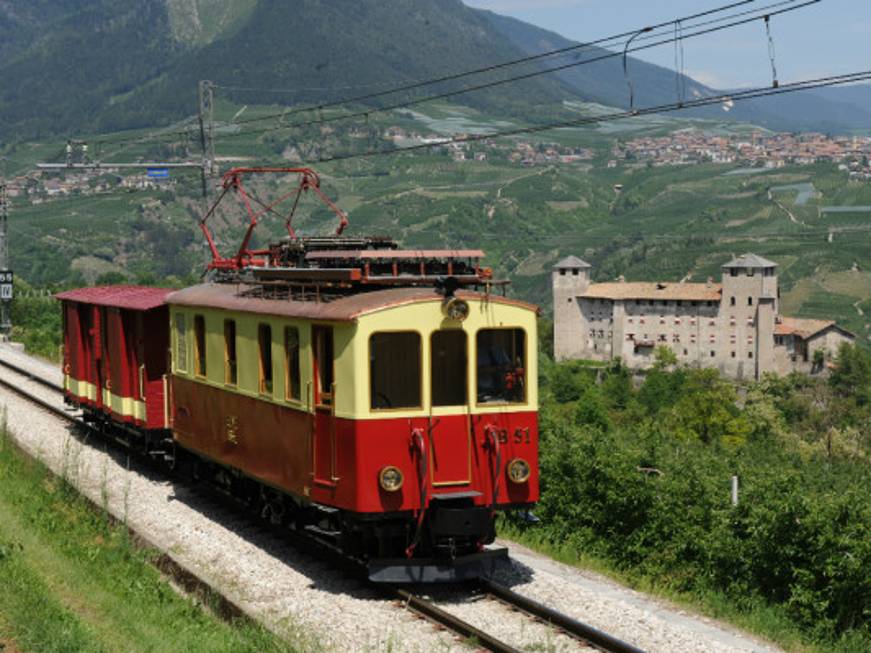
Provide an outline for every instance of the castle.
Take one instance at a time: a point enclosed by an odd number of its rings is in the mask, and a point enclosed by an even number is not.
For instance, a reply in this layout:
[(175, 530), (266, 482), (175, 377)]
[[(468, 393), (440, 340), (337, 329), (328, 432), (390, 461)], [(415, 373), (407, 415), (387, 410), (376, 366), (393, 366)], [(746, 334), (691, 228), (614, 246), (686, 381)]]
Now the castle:
[(757, 379), (765, 372), (784, 374), (794, 371), (813, 373), (822, 371), (818, 350), (830, 359), (842, 342), (852, 342), (856, 336), (831, 321), (793, 318), (780, 316), (777, 264), (754, 254), (746, 254), (722, 265), (722, 283), (654, 282), (626, 282), (590, 283), (590, 264), (571, 255), (554, 266), (552, 276), (554, 311), (554, 352), (557, 360), (578, 359), (605, 360), (620, 358), (631, 368), (644, 368), (653, 363), (655, 348), (667, 345), (682, 364), (716, 368), (729, 377)]

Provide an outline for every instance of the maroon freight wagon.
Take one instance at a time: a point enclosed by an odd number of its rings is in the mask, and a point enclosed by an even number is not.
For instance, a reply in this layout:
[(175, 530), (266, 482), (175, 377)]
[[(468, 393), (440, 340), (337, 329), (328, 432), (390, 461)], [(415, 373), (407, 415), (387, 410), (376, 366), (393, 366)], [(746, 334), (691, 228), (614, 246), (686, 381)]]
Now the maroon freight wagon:
[(106, 286), (83, 288), (60, 293), (56, 296), (62, 303), (63, 331), (63, 366), (65, 395), (68, 403), (82, 407), (86, 417), (95, 420), (109, 419), (147, 430), (168, 428), (168, 409), (166, 404), (169, 336), (168, 311), (164, 298), (172, 291), (168, 289), (136, 286)]

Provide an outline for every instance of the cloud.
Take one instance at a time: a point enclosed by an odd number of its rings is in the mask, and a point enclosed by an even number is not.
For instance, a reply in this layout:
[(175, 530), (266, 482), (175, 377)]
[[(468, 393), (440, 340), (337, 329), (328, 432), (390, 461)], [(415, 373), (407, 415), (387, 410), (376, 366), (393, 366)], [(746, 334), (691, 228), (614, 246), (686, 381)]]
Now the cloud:
[(567, 8), (583, 6), (588, 3), (588, 0), (464, 0), (465, 4), (471, 7), (491, 10), (498, 12), (506, 12), (530, 10), (548, 8)]
[(746, 81), (740, 81), (733, 79), (727, 79), (713, 72), (704, 70), (692, 70), (689, 69), (685, 71), (687, 76), (710, 88), (719, 90), (724, 89), (735, 89), (740, 88), (751, 87), (754, 85)]

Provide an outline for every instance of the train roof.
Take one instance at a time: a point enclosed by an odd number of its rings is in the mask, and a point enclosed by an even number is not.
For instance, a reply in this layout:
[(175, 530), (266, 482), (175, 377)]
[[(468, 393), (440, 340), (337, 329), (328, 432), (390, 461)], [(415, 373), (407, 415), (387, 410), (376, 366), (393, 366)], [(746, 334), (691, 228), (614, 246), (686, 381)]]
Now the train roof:
[(113, 285), (109, 286), (84, 287), (55, 294), (55, 298), (64, 301), (71, 301), (88, 304), (132, 310), (145, 311), (156, 308), (166, 303), (166, 297), (172, 293), (174, 289), (129, 285)]
[[(381, 310), (414, 303), (443, 301), (444, 297), (432, 287), (402, 287), (318, 298), (314, 290), (310, 290), (308, 298), (279, 298), (269, 295), (261, 288), (243, 284), (207, 283), (182, 289), (169, 295), (166, 300), (169, 305), (222, 309), (232, 311), (315, 320), (353, 322), (360, 316)], [(516, 306), (538, 312), (538, 306), (521, 301), (493, 294), (469, 291), (456, 291), (456, 296), (467, 300), (481, 299), (496, 303)]]

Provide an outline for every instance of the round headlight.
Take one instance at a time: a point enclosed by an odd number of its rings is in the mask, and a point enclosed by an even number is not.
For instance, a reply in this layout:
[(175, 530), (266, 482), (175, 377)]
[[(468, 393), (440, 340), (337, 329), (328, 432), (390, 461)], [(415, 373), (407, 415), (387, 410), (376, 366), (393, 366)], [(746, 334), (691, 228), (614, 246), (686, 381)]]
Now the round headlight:
[(463, 321), (468, 317), (470, 309), (468, 303), (462, 299), (452, 298), (446, 304), (444, 308), (445, 315), (452, 320)]
[(397, 467), (391, 466), (387, 466), (382, 468), (379, 474), (379, 482), (381, 486), (385, 491), (392, 492), (399, 490), (402, 486), (403, 482), (403, 474)]
[(519, 484), (526, 482), (529, 478), (531, 473), (530, 465), (524, 460), (519, 458), (515, 458), (508, 463), (507, 471), (509, 479), (514, 483)]

